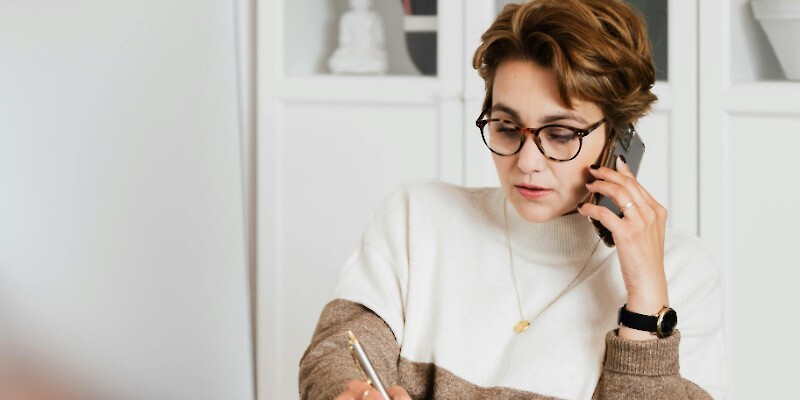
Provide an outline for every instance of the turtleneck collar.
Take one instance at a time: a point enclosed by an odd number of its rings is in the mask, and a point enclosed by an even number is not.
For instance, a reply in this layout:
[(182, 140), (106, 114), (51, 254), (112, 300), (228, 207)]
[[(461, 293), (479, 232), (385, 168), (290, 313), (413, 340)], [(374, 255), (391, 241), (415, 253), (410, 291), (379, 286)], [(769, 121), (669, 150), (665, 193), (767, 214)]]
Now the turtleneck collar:
[(584, 259), (590, 255), (598, 244), (599, 238), (588, 218), (578, 213), (563, 215), (542, 223), (530, 222), (520, 215), (512, 203), (506, 200), (502, 187), (490, 189), (484, 201), (491, 223), (498, 226), (501, 233), (505, 236), (505, 226), (503, 210), (505, 204), (508, 220), (508, 226), (511, 243), (514, 254), (536, 259), (569, 260)]

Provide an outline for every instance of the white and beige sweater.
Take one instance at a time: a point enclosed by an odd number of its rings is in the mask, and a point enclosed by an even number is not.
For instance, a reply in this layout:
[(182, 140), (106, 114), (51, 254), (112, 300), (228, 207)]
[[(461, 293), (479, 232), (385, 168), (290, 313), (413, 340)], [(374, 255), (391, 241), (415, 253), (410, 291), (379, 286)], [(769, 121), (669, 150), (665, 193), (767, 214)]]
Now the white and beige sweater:
[(501, 188), (467, 188), (433, 180), (406, 183), (393, 192), (374, 214), (357, 249), (345, 263), (330, 303), (324, 309), (311, 342), (300, 363), (300, 394), (302, 399), (333, 399), (348, 380), (361, 378), (348, 351), (345, 330), (352, 329), (361, 339), (386, 384), (403, 386), (416, 399), (532, 399), (647, 398), (652, 399), (725, 398), (726, 379), (722, 329), (722, 288), (719, 262), (712, 250), (697, 237), (667, 229), (665, 244), (665, 265), (671, 305), (679, 314), (678, 332), (669, 338), (638, 342), (616, 337), (617, 311), (627, 298), (615, 249), (600, 245), (591, 223), (579, 213), (563, 216), (542, 224), (524, 220), (509, 203), (507, 213), (520, 301), (526, 318), (536, 315), (529, 329), (517, 335), (512, 328), (520, 320), (503, 220), (504, 195)]

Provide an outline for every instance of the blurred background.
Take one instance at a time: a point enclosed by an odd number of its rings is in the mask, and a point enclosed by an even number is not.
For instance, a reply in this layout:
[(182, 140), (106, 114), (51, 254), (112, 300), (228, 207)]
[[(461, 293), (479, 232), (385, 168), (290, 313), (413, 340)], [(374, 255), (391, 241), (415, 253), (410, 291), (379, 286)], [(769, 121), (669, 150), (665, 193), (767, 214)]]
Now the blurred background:
[[(345, 260), (355, 250), (369, 218), (392, 188), (410, 180), (433, 178), (471, 187), (500, 185), (474, 122), (480, 111), (485, 86), (470, 65), (481, 35), (507, 0), (373, 0), (372, 9), (383, 22), (389, 69), (385, 75), (339, 75), (329, 72), (328, 59), (338, 46), (339, 19), (349, 8), (349, 0), (210, 0), (200, 1), (0, 0), (0, 399), (28, 400), (36, 390), (49, 400), (72, 398), (155, 399), (297, 399), (298, 363)], [(791, 172), (800, 144), (800, 82), (788, 79), (748, 0), (630, 0), (647, 18), (657, 67), (659, 103), (637, 126), (647, 147), (638, 179), (670, 212), (669, 227), (701, 236), (720, 254), (726, 285), (726, 327), (731, 399), (799, 397), (789, 365), (800, 355), (791, 300), (800, 265), (796, 255), (799, 190)]]
[[(59, 400), (69, 392), (69, 398), (136, 399), (253, 399), (255, 377), (248, 260), (248, 230), (246, 164), (243, 138), (249, 138), (245, 95), (254, 91), (252, 78), (245, 82), (253, 58), (251, 29), (252, 5), (230, 1), (97, 1), (0, 0), (0, 342), (0, 367), (24, 376), (0, 375), (0, 397), (4, 400)], [(3, 393), (3, 389), (20, 393), (35, 389), (39, 396)], [(8, 389), (22, 380), (28, 388)]]

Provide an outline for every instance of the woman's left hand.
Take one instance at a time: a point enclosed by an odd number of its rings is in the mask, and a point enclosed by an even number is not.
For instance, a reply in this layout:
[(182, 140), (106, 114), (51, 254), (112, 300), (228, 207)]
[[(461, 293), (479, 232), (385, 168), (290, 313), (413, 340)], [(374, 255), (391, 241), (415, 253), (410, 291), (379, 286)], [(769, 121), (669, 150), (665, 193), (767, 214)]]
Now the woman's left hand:
[(587, 189), (612, 199), (620, 209), (631, 202), (631, 206), (623, 210), (623, 218), (619, 217), (606, 207), (585, 203), (578, 210), (581, 214), (599, 221), (611, 231), (616, 245), (623, 278), (628, 294), (627, 309), (638, 313), (652, 315), (657, 314), (663, 306), (668, 305), (667, 285), (664, 269), (664, 248), (666, 223), (668, 216), (666, 209), (651, 196), (639, 183), (625, 162), (618, 158), (616, 165), (617, 171), (606, 167), (590, 168), (590, 172), (597, 180), (586, 185)]

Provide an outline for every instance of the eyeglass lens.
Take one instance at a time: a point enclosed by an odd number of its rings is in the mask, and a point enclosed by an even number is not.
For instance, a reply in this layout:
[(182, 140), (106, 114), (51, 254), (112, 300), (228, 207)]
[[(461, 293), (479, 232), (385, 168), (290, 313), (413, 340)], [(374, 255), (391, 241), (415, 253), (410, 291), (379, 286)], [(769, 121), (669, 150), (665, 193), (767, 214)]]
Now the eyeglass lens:
[[(576, 156), (581, 146), (580, 136), (568, 128), (557, 126), (549, 126), (539, 130), (539, 140), (541, 148), (546, 156), (559, 160), (568, 160)], [(489, 148), (495, 152), (504, 155), (510, 155), (516, 153), (520, 148), (524, 135), (520, 128), (504, 121), (493, 121), (488, 122), (482, 131), (484, 140)]]

